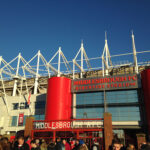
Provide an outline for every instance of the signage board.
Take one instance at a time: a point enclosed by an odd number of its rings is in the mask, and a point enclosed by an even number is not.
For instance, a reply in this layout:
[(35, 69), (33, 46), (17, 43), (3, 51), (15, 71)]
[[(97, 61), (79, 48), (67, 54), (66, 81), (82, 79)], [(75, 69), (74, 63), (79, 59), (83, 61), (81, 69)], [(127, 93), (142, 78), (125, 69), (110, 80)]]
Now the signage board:
[(86, 128), (101, 128), (103, 124), (103, 122), (98, 120), (97, 121), (95, 120), (93, 121), (50, 121), (52, 122), (48, 121), (37, 121), (37, 122), (35, 121), (33, 125), (34, 125), (33, 129), (36, 130), (49, 130), (64, 129), (71, 129)]
[(20, 113), (18, 119), (18, 126), (23, 126), (24, 117), (24, 113)]
[(138, 88), (138, 76), (135, 74), (129, 74), (125, 75), (109, 76), (104, 77), (90, 78), (78, 79), (72, 80), (72, 84), (71, 91), (73, 93), (85, 92), (96, 91), (113, 90), (130, 89)]
[(34, 129), (44, 129), (42, 130), (47, 129), (54, 129), (52, 130), (57, 129), (69, 129), (71, 126), (71, 122), (69, 121), (56, 121), (48, 122), (44, 121), (42, 122), (34, 122)]

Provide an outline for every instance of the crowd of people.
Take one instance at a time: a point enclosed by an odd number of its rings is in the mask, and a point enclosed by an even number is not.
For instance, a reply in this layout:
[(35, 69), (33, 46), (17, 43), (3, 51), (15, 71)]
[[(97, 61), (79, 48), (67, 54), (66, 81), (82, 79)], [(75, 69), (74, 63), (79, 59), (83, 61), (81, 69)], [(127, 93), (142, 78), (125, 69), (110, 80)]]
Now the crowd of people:
[[(73, 140), (67, 139), (56, 138), (58, 139), (54, 143), (52, 139), (47, 140), (49, 139), (43, 140), (45, 139), (32, 139), (29, 137), (25, 139), (23, 136), (18, 136), (15, 140), (10, 142), (7, 137), (1, 137), (0, 140), (0, 150), (89, 150), (89, 147), (85, 144), (83, 140), (79, 140), (71, 139)], [(99, 150), (98, 143), (94, 142), (92, 146), (93, 147), (92, 149), (94, 150)]]
[[(84, 140), (70, 139), (65, 139), (57, 138), (55, 143), (51, 138), (50, 140), (38, 139), (34, 139), (34, 140), (29, 137), (25, 139), (23, 136), (19, 136), (13, 141), (8, 141), (10, 140), (6, 137), (2, 137), (0, 134), (0, 150), (103, 150), (104, 148), (98, 143), (96, 139), (94, 140), (91, 146), (89, 146), (89, 144), (84, 142)], [(122, 140), (117, 139), (113, 139), (112, 144), (111, 146), (110, 144), (109, 150), (136, 150), (135, 146), (131, 144), (127, 145), (129, 146), (124, 146), (121, 141)], [(150, 144), (149, 142), (147, 143), (141, 143), (140, 148), (140, 150), (150, 150)]]
[(150, 150), (150, 144), (148, 141), (147, 143), (145, 142), (140, 144), (139, 148), (136, 147), (132, 144), (124, 145), (123, 143), (120, 139), (116, 138), (112, 140), (112, 146), (111, 144), (109, 150)]

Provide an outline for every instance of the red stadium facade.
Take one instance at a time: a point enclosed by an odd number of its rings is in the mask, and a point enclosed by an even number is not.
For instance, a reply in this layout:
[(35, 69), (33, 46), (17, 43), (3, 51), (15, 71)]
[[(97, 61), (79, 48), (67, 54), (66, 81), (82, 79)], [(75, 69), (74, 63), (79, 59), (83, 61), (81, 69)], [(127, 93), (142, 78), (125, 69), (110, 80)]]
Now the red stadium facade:
[(150, 69), (146, 69), (148, 70), (144, 70), (141, 74), (142, 82), (142, 86), (144, 97), (145, 109), (146, 113), (147, 127), (149, 137), (150, 139)]
[[(48, 80), (47, 99), (45, 113), (45, 121), (34, 121), (33, 124), (32, 136), (34, 137), (43, 136), (55, 139), (59, 137), (66, 138), (88, 139), (90, 142), (90, 139), (98, 139), (102, 143), (103, 139), (106, 138), (103, 134), (105, 129), (104, 124), (103, 113), (99, 111), (101, 111), (108, 112), (112, 114), (112, 126), (113, 130), (123, 130), (126, 143), (130, 141), (135, 142), (135, 137), (140, 133), (144, 133), (148, 137), (150, 134), (150, 69), (148, 69), (143, 71), (140, 75), (134, 74), (119, 75), (115, 76), (110, 76), (103, 78), (88, 78), (73, 80), (69, 79), (65, 77), (53, 77)], [(107, 102), (101, 103), (92, 103), (96, 98), (93, 97), (98, 94), (103, 95)], [(120, 120), (116, 120), (118, 114), (116, 109), (120, 109), (121, 116), (120, 114)], [(86, 103), (87, 97), (83, 97), (86, 95), (92, 95), (88, 103)], [(96, 114), (89, 113), (93, 109), (98, 110)], [(111, 103), (111, 100), (114, 101), (118, 98), (121, 101)], [(123, 103), (122, 101), (122, 97), (126, 97)], [(79, 114), (81, 110), (83, 112), (83, 116)], [(137, 97), (132, 94), (136, 92), (137, 93)], [(91, 115), (95, 116), (97, 117), (87, 117)], [(82, 101), (85, 101), (86, 104), (83, 104)], [(125, 108), (126, 112), (122, 113), (123, 111)], [(110, 102), (109, 101), (109, 97), (111, 97)], [(119, 95), (115, 97), (117, 93)], [(107, 111), (106, 110), (106, 104), (107, 106)], [(127, 112), (129, 114), (127, 117)], [(146, 119), (143, 117), (146, 116)], [(136, 111), (133, 110), (136, 109)]]

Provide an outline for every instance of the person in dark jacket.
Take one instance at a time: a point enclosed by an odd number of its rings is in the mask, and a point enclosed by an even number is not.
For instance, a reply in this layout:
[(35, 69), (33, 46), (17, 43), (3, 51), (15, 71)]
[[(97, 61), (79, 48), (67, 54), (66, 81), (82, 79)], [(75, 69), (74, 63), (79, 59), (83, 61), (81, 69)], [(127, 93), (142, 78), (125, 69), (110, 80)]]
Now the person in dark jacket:
[(19, 136), (17, 140), (17, 142), (14, 147), (14, 150), (30, 150), (29, 147), (29, 146), (26, 142), (25, 144), (24, 137), (23, 136)]
[(64, 145), (62, 143), (60, 138), (58, 138), (56, 144), (56, 148), (55, 146), (56, 150), (63, 150), (64, 149)]
[(53, 143), (52, 139), (48, 145), (47, 150), (56, 150), (56, 145), (54, 141)]
[(76, 140), (75, 143), (75, 148), (74, 146), (73, 150), (79, 150), (80, 147), (79, 140)]
[(36, 142), (37, 141), (33, 140), (31, 142), (31, 150), (40, 150), (40, 146), (39, 148), (36, 144)]

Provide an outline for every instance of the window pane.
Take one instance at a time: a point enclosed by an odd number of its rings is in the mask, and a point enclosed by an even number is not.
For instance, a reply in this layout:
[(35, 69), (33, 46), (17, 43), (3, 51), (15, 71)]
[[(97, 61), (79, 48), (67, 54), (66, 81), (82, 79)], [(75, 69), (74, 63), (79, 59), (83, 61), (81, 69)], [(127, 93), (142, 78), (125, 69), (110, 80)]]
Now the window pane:
[(23, 126), (25, 126), (26, 118), (29, 116), (24, 115)]
[(108, 113), (109, 111), (112, 115), (112, 121), (138, 121), (142, 120), (140, 118), (140, 113), (139, 108), (134, 106), (135, 107), (114, 107), (112, 108), (108, 107)]
[(44, 101), (38, 101), (40, 102), (35, 102), (35, 109), (42, 109), (43, 108), (44, 110), (46, 102)]
[(45, 115), (40, 115), (40, 120), (45, 120)]
[(19, 103), (13, 103), (13, 110), (17, 110), (19, 107)]
[(16, 116), (12, 116), (12, 121), (11, 126), (17, 126), (17, 121), (18, 117)]
[[(138, 102), (138, 95), (137, 90), (126, 90), (122, 91), (106, 91), (106, 99), (107, 103), (125, 103)], [(103, 104), (104, 98), (104, 92), (94, 92), (92, 93), (84, 93), (76, 94), (76, 104), (78, 105), (95, 104)]]
[(77, 109), (76, 117), (77, 119), (86, 118), (103, 118), (103, 114), (104, 110), (103, 108), (83, 108), (81, 109)]

